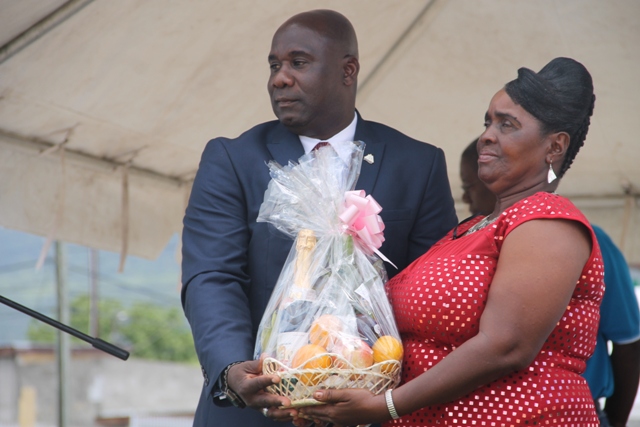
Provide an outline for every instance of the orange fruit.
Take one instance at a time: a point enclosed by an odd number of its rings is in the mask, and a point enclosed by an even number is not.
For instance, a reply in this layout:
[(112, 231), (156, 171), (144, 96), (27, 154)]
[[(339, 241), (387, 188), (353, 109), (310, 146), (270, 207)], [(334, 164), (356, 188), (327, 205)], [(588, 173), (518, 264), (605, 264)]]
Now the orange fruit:
[(378, 363), (389, 360), (396, 360), (401, 361), (403, 356), (403, 346), (399, 340), (392, 336), (385, 335), (376, 340), (372, 348), (373, 352), (373, 358), (375, 363)]
[(392, 374), (398, 367), (394, 360), (389, 360), (382, 362), (379, 366), (380, 372), (387, 375)]
[(331, 348), (334, 344), (338, 335), (342, 331), (343, 325), (342, 320), (336, 316), (329, 314), (325, 314), (318, 317), (312, 324), (309, 333), (309, 341), (314, 344), (327, 348)]
[(381, 336), (374, 344), (372, 348), (374, 363), (381, 363), (380, 368), (381, 372), (385, 374), (389, 374), (393, 372), (396, 365), (390, 361), (394, 360), (401, 361), (403, 356), (403, 347), (399, 340), (391, 336)]
[[(309, 369), (327, 369), (331, 367), (332, 363), (332, 358), (327, 352), (325, 348), (316, 344), (306, 344), (299, 349), (294, 356), (291, 364), (292, 368)], [(304, 373), (296, 376), (304, 385), (316, 385), (325, 378), (328, 374), (319, 372), (321, 373)]]

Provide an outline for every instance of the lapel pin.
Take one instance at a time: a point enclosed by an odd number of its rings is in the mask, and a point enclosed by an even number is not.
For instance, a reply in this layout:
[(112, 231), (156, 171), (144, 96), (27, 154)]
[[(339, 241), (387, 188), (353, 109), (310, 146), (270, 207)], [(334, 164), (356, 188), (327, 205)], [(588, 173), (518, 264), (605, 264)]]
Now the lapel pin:
[(372, 154), (368, 154), (363, 158), (367, 163), (372, 164), (374, 163), (374, 156)]

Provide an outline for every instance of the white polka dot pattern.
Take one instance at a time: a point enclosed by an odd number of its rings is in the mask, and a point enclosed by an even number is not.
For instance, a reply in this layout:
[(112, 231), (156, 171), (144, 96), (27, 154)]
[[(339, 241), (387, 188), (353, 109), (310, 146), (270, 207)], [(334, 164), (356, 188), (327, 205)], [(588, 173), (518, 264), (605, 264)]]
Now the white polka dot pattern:
[[(388, 291), (405, 349), (402, 381), (407, 382), (434, 366), (458, 346), (478, 333), (479, 324), (504, 238), (517, 226), (529, 220), (543, 218), (561, 218), (579, 221), (588, 226), (588, 221), (570, 201), (560, 196), (546, 193), (537, 193), (506, 210), (497, 221), (483, 229), (454, 240), (451, 232), (424, 255), (388, 283)], [(565, 312), (534, 361), (528, 368), (511, 374), (478, 389), (456, 402), (428, 407), (388, 423), (384, 426), (503, 426), (518, 425), (541, 426), (598, 426), (589, 387), (580, 375), (595, 346), (599, 315), (599, 305), (604, 291), (603, 267), (597, 242)], [(480, 220), (459, 225), (458, 237)]]

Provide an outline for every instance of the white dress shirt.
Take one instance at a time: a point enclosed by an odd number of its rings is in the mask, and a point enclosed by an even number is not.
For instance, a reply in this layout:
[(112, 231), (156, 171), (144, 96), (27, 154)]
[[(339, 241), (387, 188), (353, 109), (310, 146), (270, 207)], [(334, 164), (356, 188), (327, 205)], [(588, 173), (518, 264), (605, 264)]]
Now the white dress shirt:
[(354, 111), (354, 117), (351, 123), (341, 131), (335, 135), (327, 139), (322, 140), (299, 135), (299, 137), (304, 149), (306, 155), (320, 142), (323, 141), (329, 142), (332, 147), (346, 164), (348, 164), (352, 150), (352, 146), (355, 136), (357, 121), (357, 115)]

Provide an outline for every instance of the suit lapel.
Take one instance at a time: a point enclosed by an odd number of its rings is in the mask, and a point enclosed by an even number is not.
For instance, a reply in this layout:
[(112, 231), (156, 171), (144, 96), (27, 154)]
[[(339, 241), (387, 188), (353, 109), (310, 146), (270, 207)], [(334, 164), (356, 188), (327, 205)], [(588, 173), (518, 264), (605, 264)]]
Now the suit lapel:
[(358, 122), (356, 130), (355, 139), (362, 141), (366, 144), (365, 146), (364, 157), (372, 160), (372, 164), (363, 159), (359, 178), (356, 184), (356, 189), (362, 189), (368, 194), (372, 193), (375, 185), (385, 149), (386, 143), (379, 140), (371, 130), (369, 125), (358, 115)]
[(283, 166), (287, 164), (291, 160), (297, 161), (304, 153), (304, 150), (298, 136), (287, 130), (283, 125), (279, 124), (274, 131), (269, 137), (267, 143), (267, 147), (274, 160)]
[[(369, 126), (358, 113), (358, 122), (354, 139), (362, 141), (366, 144), (364, 154), (365, 158), (372, 158), (372, 163), (363, 160), (359, 177), (356, 185), (356, 189), (363, 189), (367, 194), (371, 194), (375, 185), (385, 149), (386, 142), (379, 140)], [(267, 147), (272, 156), (275, 161), (284, 166), (291, 160), (296, 161), (304, 154), (304, 150), (298, 136), (287, 130), (283, 125), (279, 124), (268, 138)]]

